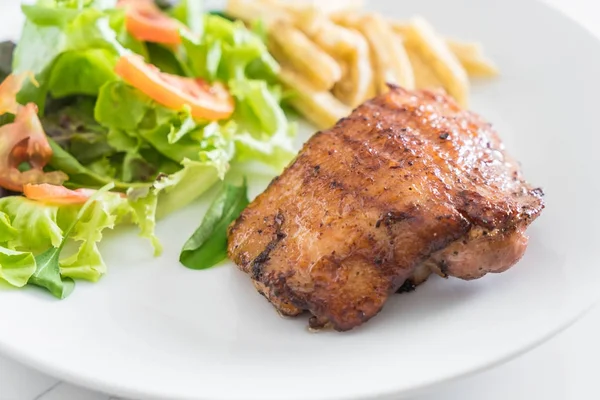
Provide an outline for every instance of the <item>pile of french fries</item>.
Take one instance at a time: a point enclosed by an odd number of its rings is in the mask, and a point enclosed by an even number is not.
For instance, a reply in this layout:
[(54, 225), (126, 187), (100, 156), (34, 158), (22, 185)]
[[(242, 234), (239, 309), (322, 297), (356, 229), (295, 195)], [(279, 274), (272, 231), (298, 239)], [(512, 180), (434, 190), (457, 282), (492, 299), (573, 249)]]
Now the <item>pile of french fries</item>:
[(485, 57), (480, 44), (457, 41), (441, 37), (425, 19), (416, 17), (407, 22), (391, 21), (378, 14), (363, 12), (361, 0), (318, 1), (314, 0), (295, 1), (275, 0), (229, 0), (226, 13), (249, 24), (261, 21), (267, 27), (269, 50), (281, 65), (280, 80), (295, 93), (290, 101), (301, 114), (321, 129), (330, 128), (341, 118), (349, 115), (352, 109), (370, 98), (389, 90), (388, 84), (395, 84), (407, 89), (443, 89), (464, 107), (468, 107), (470, 87), (469, 77), (488, 78), (498, 75), (496, 66)]

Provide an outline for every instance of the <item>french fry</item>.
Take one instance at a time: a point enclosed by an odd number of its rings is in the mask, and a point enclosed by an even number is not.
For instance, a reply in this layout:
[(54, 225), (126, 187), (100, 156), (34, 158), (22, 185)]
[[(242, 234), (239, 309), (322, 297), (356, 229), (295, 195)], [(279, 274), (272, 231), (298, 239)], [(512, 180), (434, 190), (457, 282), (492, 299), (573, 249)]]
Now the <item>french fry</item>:
[(407, 41), (432, 68), (448, 93), (456, 99), (458, 103), (465, 107), (468, 107), (469, 93), (470, 88), (467, 73), (460, 62), (448, 46), (443, 38), (437, 35), (433, 27), (423, 18), (417, 17), (412, 20), (408, 27), (405, 37)]
[(369, 90), (373, 79), (373, 75), (368, 44), (363, 36), (357, 31), (337, 25), (330, 20), (326, 15), (313, 8), (298, 11), (296, 18), (296, 25), (320, 47), (341, 63), (343, 72), (341, 79), (334, 87), (332, 91), (336, 97), (348, 106), (355, 107), (367, 99), (369, 95)]
[(295, 109), (308, 119), (320, 129), (327, 129), (335, 125), (338, 120), (350, 114), (351, 109), (339, 101), (328, 91), (321, 91), (317, 90), (307, 81), (296, 72), (283, 66), (279, 76), (282, 83), (294, 92), (289, 101)]
[(482, 78), (491, 78), (499, 75), (499, 71), (493, 62), (489, 60), (483, 55), (483, 51), (481, 45), (477, 43), (460, 42), (452, 39), (446, 39), (447, 45), (456, 56), (470, 76)]
[(472, 56), (483, 54), (483, 50), (481, 44), (476, 42), (465, 42), (447, 38), (445, 39), (447, 46), (456, 54), (463, 54), (467, 55)]
[(443, 89), (452, 96), (463, 106), (468, 106), (469, 94), (469, 77), (492, 77), (499, 74), (497, 67), (485, 57), (479, 44), (446, 39), (438, 35), (430, 24), (419, 16), (407, 22), (399, 21), (387, 21), (383, 16), (376, 14), (361, 14), (360, 9), (364, 0), (333, 0), (326, 2), (322, 0), (228, 0), (227, 12), (233, 16), (251, 23), (260, 17), (269, 29), (268, 48), (282, 66), (281, 79), (283, 84), (296, 91), (298, 95), (291, 100), (292, 105), (307, 118), (321, 128), (329, 127), (355, 107), (369, 98), (389, 90), (388, 83), (393, 83), (408, 89)]
[(294, 26), (283, 21), (276, 21), (270, 26), (269, 43), (269, 48), (280, 62), (289, 66), (307, 77), (318, 90), (329, 90), (342, 78), (342, 69), (337, 61), (311, 41), (308, 37)]
[(381, 16), (372, 14), (363, 19), (364, 29), (364, 33), (371, 46), (375, 61), (379, 74), (379, 92), (384, 92), (388, 90), (387, 83), (395, 83), (407, 89), (414, 89), (415, 82), (413, 69), (403, 44), (404, 43), (394, 40), (393, 30)]
[(375, 73), (376, 89), (380, 94), (388, 90), (387, 84), (392, 83), (397, 84), (407, 89), (414, 89), (414, 76), (411, 65), (402, 42), (398, 42), (391, 27), (381, 16), (375, 14), (371, 14), (358, 19), (350, 15), (338, 16), (337, 21), (346, 26), (350, 26), (360, 31), (365, 37), (370, 46)]
[(329, 15), (342, 12), (358, 12), (364, 7), (364, 0), (330, 0), (326, 1), (320, 0), (268, 0), (266, 1), (276, 2), (286, 9), (295, 12), (309, 8), (315, 9), (324, 14), (328, 14)]
[(341, 11), (334, 12), (329, 15), (330, 19), (335, 23), (339, 25), (349, 27), (353, 27), (357, 26), (363, 16), (359, 13), (349, 10), (339, 10)]
[(368, 44), (362, 35), (357, 32), (351, 32), (355, 38), (354, 42), (356, 47), (354, 51), (346, 59), (346, 67), (341, 80), (333, 87), (333, 94), (345, 104), (353, 108), (375, 95), (371, 91), (374, 88), (373, 71)]
[(265, 1), (257, 0), (228, 0), (225, 10), (226, 13), (232, 17), (248, 23), (252, 23), (259, 19), (261, 19), (267, 27), (279, 20), (291, 20), (292, 16), (284, 7), (265, 7)]
[(410, 29), (406, 23), (397, 21), (391, 21), (390, 23), (392, 27), (392, 28), (396, 33), (397, 34), (405, 38), (409, 32), (409, 28)]
[(443, 85), (433, 70), (415, 49), (409, 46), (406, 46), (406, 50), (413, 68), (415, 79), (415, 89), (436, 89), (443, 88)]
[(326, 15), (314, 8), (308, 8), (297, 12), (295, 22), (296, 26), (314, 41), (318, 45), (326, 51), (333, 57), (345, 58), (348, 54), (355, 52), (357, 47), (356, 40), (356, 35), (351, 31), (332, 22)]
[(360, 22), (362, 17), (360, 14), (353, 12), (338, 12), (330, 16), (331, 20), (338, 25), (355, 31), (365, 40), (369, 49), (369, 55), (368, 55), (371, 73), (370, 79), (371, 81), (368, 85), (368, 89), (364, 100), (375, 97), (379, 92), (376, 69), (377, 70), (376, 61), (369, 45), (369, 43), (361, 30), (356, 28), (361, 26)]
[[(459, 61), (469, 76), (483, 78), (491, 78), (499, 75), (499, 71), (495, 64), (484, 56), (482, 47), (479, 43), (463, 42), (451, 39), (445, 39), (446, 44)], [(410, 36), (410, 29), (409, 25), (394, 20), (391, 24), (395, 32), (405, 37)]]

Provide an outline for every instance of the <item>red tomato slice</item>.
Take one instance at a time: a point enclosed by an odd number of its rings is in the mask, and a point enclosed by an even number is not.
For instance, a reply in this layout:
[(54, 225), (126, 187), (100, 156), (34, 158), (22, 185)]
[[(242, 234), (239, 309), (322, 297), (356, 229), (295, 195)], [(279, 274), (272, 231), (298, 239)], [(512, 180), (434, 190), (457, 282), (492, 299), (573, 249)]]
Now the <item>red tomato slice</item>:
[(118, 4), (126, 10), (126, 26), (129, 33), (137, 39), (143, 41), (166, 44), (181, 44), (180, 29), (187, 29), (186, 26), (175, 19), (167, 16), (150, 0), (121, 0)]
[(87, 189), (70, 190), (63, 186), (60, 186), (48, 184), (25, 184), (23, 188), (23, 192), (26, 197), (30, 199), (48, 204), (62, 205), (75, 204), (84, 204), (95, 192), (95, 190)]
[[(52, 157), (52, 151), (48, 142), (37, 114), (37, 106), (31, 103), (18, 109), (14, 122), (0, 127), (0, 186), (13, 191), (22, 191), (25, 183), (46, 183), (61, 184), (69, 178), (63, 173), (58, 171), (46, 173), (42, 169)], [(20, 172), (18, 168), (20, 164), (25, 162), (29, 163), (31, 169), (25, 172)]]
[(234, 102), (232, 97), (224, 86), (218, 83), (211, 85), (200, 79), (186, 78), (161, 72), (155, 66), (145, 63), (141, 57), (136, 55), (125, 55), (120, 58), (114, 70), (127, 82), (141, 91), (154, 100), (168, 108), (179, 110), (188, 105), (191, 109), (192, 116), (196, 119), (215, 121), (229, 118), (234, 110)]

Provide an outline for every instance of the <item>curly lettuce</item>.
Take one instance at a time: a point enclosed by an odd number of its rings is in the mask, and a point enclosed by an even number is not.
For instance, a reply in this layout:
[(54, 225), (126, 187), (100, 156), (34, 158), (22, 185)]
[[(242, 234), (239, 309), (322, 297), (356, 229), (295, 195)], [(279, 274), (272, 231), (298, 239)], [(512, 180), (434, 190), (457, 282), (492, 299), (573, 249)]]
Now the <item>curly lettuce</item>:
[(29, 252), (23, 252), (12, 250), (6, 247), (0, 246), (0, 279), (15, 287), (24, 287), (36, 270), (36, 263), (33, 254)]
[(281, 106), (281, 89), (275, 84), (279, 66), (269, 52), (262, 38), (248, 29), (239, 21), (233, 22), (216, 15), (204, 15), (204, 34), (200, 39), (184, 34), (183, 41), (185, 52), (184, 57), (190, 69), (195, 75), (211, 81), (217, 80), (226, 81), (236, 102), (236, 110), (232, 119), (236, 126), (236, 133), (234, 140), (236, 147), (236, 161), (242, 162), (252, 160), (259, 161), (280, 170), (290, 161), (295, 153), (292, 144), (297, 127), (289, 122)]
[[(99, 2), (91, 2), (85, 8), (79, 8), (64, 2), (52, 1), (40, 1), (34, 5), (22, 5), (22, 11), (26, 18), (21, 38), (15, 50), (12, 69), (17, 73), (28, 71), (34, 72), (40, 88), (28, 82), (21, 91), (18, 99), (20, 103), (35, 102), (43, 111), (47, 94), (51, 93), (58, 97), (71, 94), (96, 94), (101, 81), (111, 75), (108, 66), (115, 63), (119, 55), (124, 53), (126, 49), (120, 39), (120, 32), (125, 32), (123, 11), (105, 7), (109, 4), (98, 7)], [(131, 45), (133, 40), (128, 36), (126, 42)]]
[[(97, 282), (106, 272), (106, 266), (97, 245), (102, 240), (104, 231), (126, 223), (132, 223), (139, 226), (141, 236), (149, 239), (154, 246), (156, 255), (160, 253), (161, 247), (154, 233), (155, 222), (154, 218), (155, 210), (153, 204), (142, 204), (116, 193), (103, 193), (78, 216), (83, 206), (78, 205), (50, 205), (30, 200), (20, 196), (13, 196), (0, 199), (0, 277), (11, 285), (20, 287), (27, 283), (27, 277), (32, 275), (30, 257), (36, 257), (51, 248), (59, 248), (65, 239), (73, 241), (76, 245), (76, 251), (70, 256), (60, 260), (60, 273), (63, 278), (71, 278)], [(66, 232), (72, 224), (73, 228), (67, 238)]]

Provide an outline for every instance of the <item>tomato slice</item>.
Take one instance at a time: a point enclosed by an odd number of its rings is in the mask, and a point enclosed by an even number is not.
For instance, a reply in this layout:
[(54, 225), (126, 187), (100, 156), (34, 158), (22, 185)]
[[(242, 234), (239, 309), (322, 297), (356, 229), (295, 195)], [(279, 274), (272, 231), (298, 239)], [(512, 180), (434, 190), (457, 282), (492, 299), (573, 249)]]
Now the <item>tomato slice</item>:
[(97, 191), (89, 189), (84, 189), (70, 190), (63, 186), (48, 184), (25, 184), (23, 188), (23, 192), (26, 197), (30, 199), (48, 204), (60, 205), (79, 204), (83, 204)]
[(154, 66), (146, 63), (140, 56), (131, 54), (122, 56), (117, 63), (115, 70), (124, 80), (141, 91), (154, 100), (168, 108), (179, 110), (188, 105), (191, 109), (192, 116), (196, 119), (215, 121), (229, 118), (234, 110), (234, 101), (226, 88), (220, 83), (210, 85), (201, 79), (186, 78), (164, 73)]
[(0, 115), (7, 113), (17, 114), (17, 112), (20, 107), (16, 100), (16, 97), (26, 79), (33, 75), (30, 73), (23, 73), (21, 74), (10, 74), (0, 85)]
[[(14, 191), (22, 191), (25, 183), (48, 183), (61, 184), (68, 179), (67, 175), (60, 171), (46, 173), (42, 169), (52, 157), (52, 151), (37, 115), (37, 106), (32, 103), (18, 108), (14, 122), (0, 127), (0, 186), (6, 189)], [(23, 172), (18, 170), (19, 165), (26, 162), (30, 164), (30, 170)]]
[[(25, 80), (29, 77), (33, 80), (33, 74), (28, 72), (18, 75), (10, 75), (0, 85), (0, 115), (9, 112), (15, 114), (15, 122), (0, 127), (0, 187), (14, 191), (22, 191), (25, 183), (50, 183), (61, 184), (69, 178), (61, 171), (47, 173), (42, 170), (52, 157), (52, 150), (49, 144), (37, 114), (37, 106), (33, 103), (22, 106), (16, 102), (16, 96)], [(18, 168), (22, 163), (28, 163), (30, 169), (22, 173)]]
[(175, 19), (166, 15), (156, 6), (152, 0), (120, 0), (118, 5), (126, 9), (126, 25), (128, 32), (138, 40), (143, 41), (166, 44), (181, 44), (180, 29), (187, 29), (186, 26)]
[(31, 167), (41, 169), (49, 162), (52, 157), (53, 152), (47, 139), (41, 123), (37, 114), (38, 110), (37, 106), (33, 103), (29, 103), (18, 111), (14, 123), (20, 125), (21, 130), (13, 136), (22, 144), (26, 139), (26, 146), (17, 146), (14, 150), (13, 157), (17, 158), (20, 163), (26, 161), (30, 163)]

